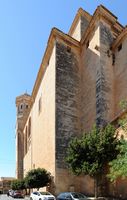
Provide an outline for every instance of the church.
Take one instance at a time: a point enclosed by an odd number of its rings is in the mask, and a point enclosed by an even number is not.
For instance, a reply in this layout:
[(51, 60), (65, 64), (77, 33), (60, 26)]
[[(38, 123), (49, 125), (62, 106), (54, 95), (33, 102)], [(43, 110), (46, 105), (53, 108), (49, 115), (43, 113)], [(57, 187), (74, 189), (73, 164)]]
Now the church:
[[(118, 22), (117, 17), (101, 4), (96, 9), (92, 16), (80, 7), (67, 34), (56, 28), (52, 29), (48, 40), (46, 48), (31, 95), (25, 94), (16, 97), (17, 116), (16, 123), (16, 174), (19, 179), (23, 178), (29, 170), (40, 167), (45, 169), (51, 173), (53, 185), (52, 183), (51, 191), (55, 194), (65, 191), (78, 191), (90, 195), (94, 194), (94, 184), (92, 179), (87, 176), (75, 176), (69, 172), (65, 160), (66, 155), (69, 142), (73, 137), (82, 135), (84, 131), (89, 131), (94, 124), (102, 126), (119, 118), (122, 112), (119, 105), (120, 101), (126, 99), (127, 95), (127, 27), (124, 27)], [(115, 191), (114, 185), (109, 187), (107, 193), (112, 196), (117, 190), (118, 196), (123, 194), (127, 196), (127, 191), (124, 184), (118, 184)]]

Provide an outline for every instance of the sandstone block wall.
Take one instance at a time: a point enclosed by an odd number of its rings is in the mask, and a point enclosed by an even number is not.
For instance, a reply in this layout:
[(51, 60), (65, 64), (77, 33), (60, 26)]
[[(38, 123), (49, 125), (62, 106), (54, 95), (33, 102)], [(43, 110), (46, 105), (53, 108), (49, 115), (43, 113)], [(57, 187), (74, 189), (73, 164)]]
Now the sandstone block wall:
[(127, 39), (125, 39), (121, 44), (120, 42), (119, 46), (122, 45), (122, 47), (119, 51), (117, 46), (117, 49), (116, 47), (115, 56), (115, 64), (114, 68), (115, 80), (115, 115), (118, 116), (121, 111), (120, 102), (123, 100), (127, 100)]
[(98, 69), (97, 68), (96, 87), (96, 112), (97, 116), (96, 117), (96, 121), (98, 125), (103, 125), (111, 121), (114, 117), (114, 72), (113, 67), (114, 67), (112, 58), (112, 54), (110, 55), (109, 56), (108, 51), (110, 51), (110, 48), (113, 41), (113, 35), (111, 31), (111, 28), (103, 22), (100, 22), (99, 27), (100, 25), (100, 65)]
[(79, 41), (80, 41), (84, 33), (88, 26), (89, 22), (90, 19), (86, 19), (88, 18), (84, 16), (83, 15), (79, 14), (80, 15), (77, 22), (74, 30), (72, 34), (71, 35), (72, 37)]
[(16, 158), (16, 176), (18, 179), (22, 179), (23, 177), (23, 158), (24, 154), (23, 141), (24, 141), (23, 138), (23, 132), (19, 130), (18, 131), (16, 136), (17, 142), (16, 147), (20, 150), (17, 151)]
[[(78, 177), (69, 172), (67, 165), (65, 161), (68, 146), (69, 142), (73, 137), (82, 135), (81, 128), (81, 112), (82, 114), (81, 106), (82, 102), (81, 101), (81, 75), (80, 60), (80, 56), (72, 49), (68, 48), (68, 46), (62, 43), (57, 42), (56, 47), (56, 159), (55, 157), (56, 163), (55, 188), (56, 188), (55, 193), (57, 194), (61, 192), (70, 191), (75, 191), (84, 192), (91, 195), (93, 194), (93, 182), (90, 178), (83, 176)], [(89, 178), (89, 184), (87, 183)]]
[(66, 168), (65, 159), (67, 149), (70, 139), (78, 135), (81, 131), (80, 110), (81, 100), (80, 95), (81, 87), (80, 89), (81, 84), (80, 79), (80, 73), (78, 57), (72, 49), (66, 45), (59, 42), (57, 42), (56, 45), (56, 167), (59, 168)]
[(86, 30), (88, 26), (89, 22), (87, 18), (83, 16), (81, 16), (81, 30), (80, 28), (81, 34), (81, 39)]
[(45, 169), (49, 171), (54, 177), (55, 173), (55, 47), (54, 47), (47, 67), (45, 72), (44, 77), (43, 77), (32, 108), (25, 127), (24, 128), (24, 132), (28, 123), (30, 116), (31, 118), (31, 138), (30, 147), (24, 159), (24, 164), (25, 172), (31, 169), (40, 167)]
[(94, 183), (93, 179), (88, 176), (83, 175), (81, 176), (77, 176), (72, 174), (72, 173), (65, 169), (59, 168), (58, 170), (57, 168), (56, 183), (57, 183), (56, 186), (56, 194), (59, 194), (60, 192), (71, 191), (80, 192), (85, 194), (89, 196), (93, 196), (94, 194)]
[(81, 59), (81, 67), (82, 71), (81, 76), (82, 85), (81, 83), (82, 90), (81, 95), (82, 93), (82, 101), (81, 99), (82, 105), (81, 103), (82, 109), (82, 116), (81, 120), (82, 124), (82, 132), (90, 130), (93, 125), (94, 125), (96, 118), (96, 79), (97, 67), (101, 66), (100, 65), (100, 52), (95, 49), (95, 46), (100, 46), (99, 35), (99, 29), (98, 24), (97, 24), (94, 31), (92, 33), (87, 42), (87, 46), (86, 43), (85, 43), (82, 48)]
[[(24, 170), (19, 162), (18, 167), (20, 171), (19, 164), (24, 173), (33, 168), (41, 167), (46, 169), (51, 172), (55, 183), (53, 187), (56, 194), (63, 191), (77, 191), (93, 195), (93, 180), (85, 176), (76, 177), (69, 172), (65, 161), (68, 145), (71, 139), (76, 136), (81, 136), (81, 133), (88, 132), (95, 123), (101, 126), (110, 121), (120, 112), (119, 103), (122, 99), (126, 99), (127, 93), (126, 87), (127, 83), (127, 63), (126, 59), (127, 45), (127, 39), (122, 44), (122, 49), (116, 49), (114, 53), (110, 48), (114, 40), (113, 28), (116, 18), (102, 6), (100, 6), (93, 16), (93, 21), (91, 20), (89, 25), (87, 18), (82, 15), (78, 16), (74, 22), (71, 31), (71, 37), (62, 33), (61, 31), (53, 31), (49, 39), (48, 46), (43, 63), (47, 63), (44, 69), (40, 68), (44, 74), (39, 73), (38, 76), (39, 81), (35, 82), (34, 95), (34, 101), (24, 128), (24, 132), (29, 123), (30, 118), (31, 120), (31, 134), (28, 141), (28, 150), (24, 158)], [(21, 143), (23, 143), (22, 138), (19, 138), (19, 143), (18, 156), (20, 156)], [(119, 28), (120, 30), (119, 24), (115, 24)], [(82, 41), (80, 37), (84, 37)], [(21, 124), (20, 122), (18, 129), (19, 129)], [(72, 39), (73, 36), (76, 40)], [(110, 22), (110, 17), (112, 18)]]

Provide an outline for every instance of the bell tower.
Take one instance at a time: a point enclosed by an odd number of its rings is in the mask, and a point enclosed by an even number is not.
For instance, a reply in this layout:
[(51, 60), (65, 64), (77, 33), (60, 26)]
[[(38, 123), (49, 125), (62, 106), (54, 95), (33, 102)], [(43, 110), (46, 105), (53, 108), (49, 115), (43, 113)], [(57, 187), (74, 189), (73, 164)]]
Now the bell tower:
[(25, 123), (30, 111), (32, 101), (31, 100), (31, 96), (26, 93), (20, 96), (16, 97), (16, 106), (17, 110), (16, 121), (16, 178), (19, 179), (23, 179), (23, 165), (24, 149), (24, 140), (23, 131)]

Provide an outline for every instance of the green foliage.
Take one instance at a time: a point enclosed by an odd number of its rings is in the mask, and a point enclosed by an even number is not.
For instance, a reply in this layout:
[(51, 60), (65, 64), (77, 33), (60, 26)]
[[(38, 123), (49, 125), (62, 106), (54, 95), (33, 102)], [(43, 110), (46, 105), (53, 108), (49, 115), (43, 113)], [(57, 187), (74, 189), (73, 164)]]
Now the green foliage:
[[(118, 146), (117, 147), (117, 148), (119, 152), (119, 153), (116, 159), (113, 160), (109, 163), (110, 167), (110, 171), (108, 175), (108, 176), (110, 180), (110, 181), (114, 181), (118, 178), (123, 178), (127, 177), (127, 140), (121, 139)], [(120, 106), (123, 111), (124, 112), (122, 117), (118, 122), (120, 126), (120, 127), (124, 132), (125, 136), (127, 133), (127, 112), (126, 114), (127, 106), (127, 100), (123, 100), (120, 102)]]
[(82, 137), (81, 139), (77, 138), (72, 139), (69, 145), (68, 149), (68, 153), (66, 159), (67, 162), (69, 167), (74, 174), (78, 175), (82, 174), (87, 175), (89, 175), (94, 178), (95, 182), (95, 197), (99, 196), (98, 195), (97, 187), (98, 183), (98, 177), (103, 174), (105, 168), (109, 162), (116, 158), (119, 153), (120, 149), (116, 146), (119, 145), (119, 141), (115, 135), (115, 129), (112, 125), (108, 125), (105, 127), (100, 129), (95, 126), (93, 128), (89, 133), (85, 133)]
[(114, 136), (115, 129), (113, 126), (109, 125), (104, 128), (100, 129), (95, 126), (89, 133), (85, 133), (81, 139), (75, 138), (71, 140), (68, 150), (68, 152), (66, 160), (68, 164), (69, 167), (73, 173), (77, 175), (82, 174), (93, 176), (95, 177), (95, 176), (103, 171), (108, 162), (116, 158), (117, 155), (119, 151), (116, 147), (119, 143), (118, 139)]
[(120, 109), (121, 107), (123, 111), (127, 109), (127, 100), (122, 100), (121, 102), (120, 100), (119, 106), (120, 104)]
[(33, 169), (28, 172), (25, 178), (25, 183), (27, 188), (38, 188), (47, 186), (48, 183), (50, 183), (51, 179), (50, 173), (45, 170), (46, 169), (40, 168), (36, 168), (38, 169)]
[(122, 139), (120, 145), (119, 143), (118, 148), (120, 152), (117, 157), (117, 158), (112, 161), (109, 163), (110, 167), (110, 173), (108, 174), (108, 178), (109, 177), (111, 181), (115, 181), (116, 179), (120, 177), (124, 178), (127, 177), (127, 141)]
[(25, 185), (25, 181), (23, 180), (15, 179), (17, 180), (13, 180), (11, 184), (11, 188), (14, 190), (21, 190), (26, 188)]
[(124, 115), (121, 119), (120, 118), (118, 122), (121, 128), (124, 130), (125, 134), (127, 133), (127, 113), (125, 112), (127, 109), (127, 100), (122, 100), (120, 103), (120, 107), (122, 110), (124, 114)]

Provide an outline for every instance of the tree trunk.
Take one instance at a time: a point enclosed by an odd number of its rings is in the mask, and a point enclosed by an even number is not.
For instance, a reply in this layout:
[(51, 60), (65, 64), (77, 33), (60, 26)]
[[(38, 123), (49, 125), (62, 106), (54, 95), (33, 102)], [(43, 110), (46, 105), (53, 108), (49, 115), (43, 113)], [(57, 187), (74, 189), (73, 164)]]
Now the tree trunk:
[(94, 178), (94, 191), (95, 199), (97, 199), (98, 195), (98, 177), (96, 175)]

